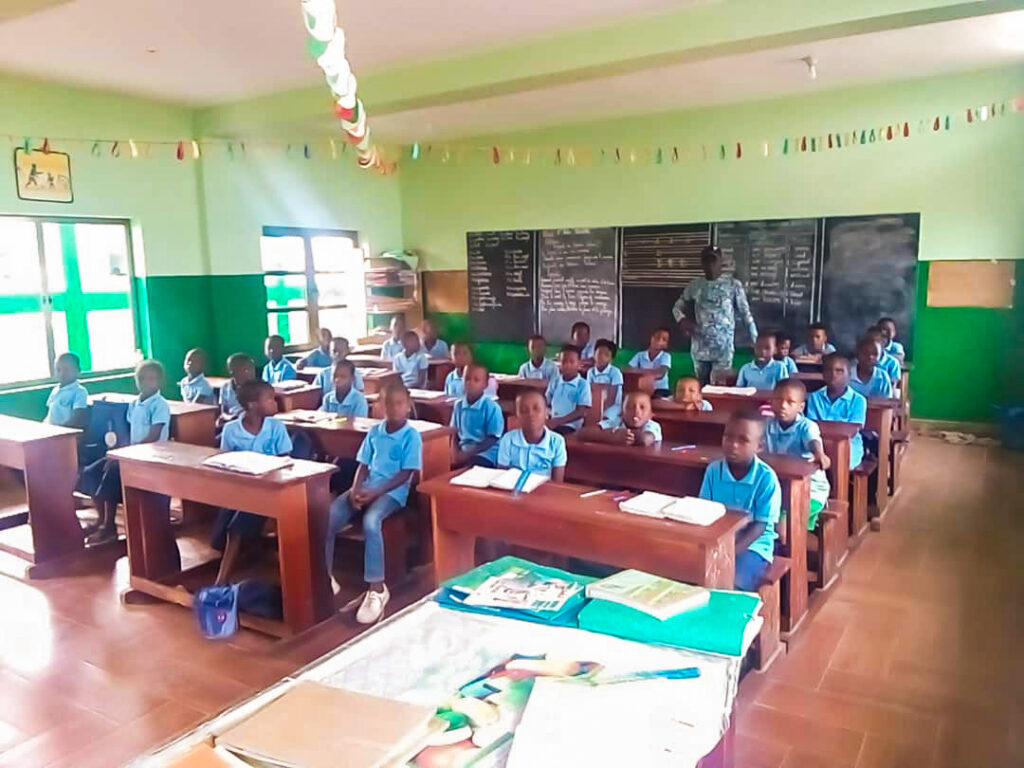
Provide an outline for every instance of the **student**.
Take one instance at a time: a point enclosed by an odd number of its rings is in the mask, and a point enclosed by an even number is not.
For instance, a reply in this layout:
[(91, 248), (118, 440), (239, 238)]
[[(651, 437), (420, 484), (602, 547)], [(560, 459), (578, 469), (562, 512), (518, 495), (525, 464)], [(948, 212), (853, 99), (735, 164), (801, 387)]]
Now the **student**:
[(404, 348), (402, 342), (406, 329), (406, 324), (403, 316), (399, 315), (394, 315), (390, 322), (390, 337), (383, 342), (381, 349), (381, 355), (384, 360), (392, 360), (397, 356), (402, 353)]
[(893, 387), (894, 388), (898, 386), (901, 378), (902, 367), (898, 359), (884, 351), (885, 344), (883, 332), (877, 326), (871, 326), (866, 333), (866, 337), (878, 343), (880, 351), (877, 364), (889, 377)]
[[(451, 345), (451, 357), (455, 367), (446, 377), (444, 387), (445, 395), (452, 397), (462, 397), (465, 393), (464, 377), (468, 366), (472, 365), (474, 360), (471, 348), (466, 342), (456, 342)], [(486, 396), (496, 399), (498, 395), (498, 381), (494, 376), (489, 374), (485, 392)]]
[(580, 357), (578, 349), (571, 345), (564, 345), (560, 355), (560, 375), (549, 382), (546, 393), (546, 399), (551, 409), (551, 417), (547, 423), (548, 427), (562, 434), (570, 434), (578, 430), (582, 425), (586, 409), (592, 405), (590, 386), (579, 374)]
[(46, 402), (47, 410), (44, 423), (73, 428), (84, 429), (89, 423), (88, 394), (86, 388), (79, 382), (80, 370), (80, 359), (76, 353), (67, 352), (58, 356), (55, 361), (55, 366), (58, 383), (51, 391)]
[[(226, 424), (221, 435), (220, 446), (221, 451), (248, 451), (274, 456), (289, 456), (293, 449), (292, 441), (284, 424), (273, 417), (277, 410), (273, 387), (264, 381), (250, 380), (241, 385), (237, 391), (238, 401), (243, 410), (242, 416)], [(267, 519), (262, 515), (228, 509), (221, 509), (215, 522), (211, 539), (211, 547), (223, 553), (216, 581), (217, 586), (226, 584), (237, 561), (244, 541), (259, 538)]]
[(776, 528), (780, 515), (781, 493), (779, 481), (774, 471), (757, 456), (764, 432), (764, 421), (758, 412), (737, 411), (732, 414), (726, 426), (722, 441), (724, 457), (711, 463), (706, 470), (699, 495), (703, 498), (719, 502), (730, 508), (742, 509), (750, 515), (750, 522), (736, 534), (735, 588), (740, 590), (753, 592), (759, 588), (773, 559), (774, 542), (777, 537)]
[(772, 401), (773, 417), (768, 420), (765, 429), (765, 443), (767, 452), (799, 456), (806, 459), (811, 459), (819, 465), (810, 478), (810, 512), (807, 529), (814, 530), (820, 513), (827, 504), (830, 488), (825, 472), (830, 466), (830, 458), (825, 454), (818, 424), (803, 415), (807, 394), (806, 388), (802, 381), (794, 378), (779, 381), (775, 386)]
[(237, 391), (243, 384), (256, 378), (255, 369), (255, 362), (251, 356), (243, 353), (236, 353), (229, 356), (226, 362), (229, 374), (229, 380), (220, 388), (220, 400), (221, 412), (218, 418), (218, 427), (222, 427), (226, 423), (240, 416), (244, 410), (237, 398)]
[(455, 403), (450, 424), (456, 431), (456, 440), (453, 446), (452, 466), (477, 465), (492, 468), (496, 466), (499, 440), (504, 432), (504, 417), (500, 407), (495, 400), (485, 395), (489, 374), (484, 366), (470, 363), (466, 366), (463, 379), (465, 388), (464, 396)]
[(424, 319), (421, 325), (422, 333), (422, 349), (427, 355), (429, 359), (447, 359), (449, 356), (449, 345), (443, 340), (439, 339), (436, 324), (432, 319)]
[(594, 358), (595, 352), (595, 345), (590, 339), (591, 334), (590, 327), (586, 322), (578, 321), (571, 327), (571, 344), (580, 350), (580, 356), (581, 360), (589, 360)]
[(772, 390), (778, 382), (789, 377), (789, 373), (785, 364), (775, 358), (775, 338), (773, 334), (767, 333), (759, 336), (754, 346), (754, 360), (741, 367), (737, 380), (737, 387), (754, 387), (760, 390)]
[(216, 398), (212, 388), (205, 376), (208, 359), (206, 352), (198, 347), (188, 351), (185, 357), (183, 366), (186, 376), (178, 382), (180, 391), (181, 399), (185, 402), (207, 404), (216, 404)]
[(835, 347), (828, 340), (828, 334), (825, 325), (821, 323), (813, 323), (808, 326), (806, 343), (796, 348), (793, 353), (794, 358), (813, 358), (818, 362), (824, 355), (835, 353)]
[(528, 346), (529, 360), (521, 365), (518, 371), (519, 378), (534, 379), (542, 379), (549, 382), (558, 376), (558, 365), (553, 361), (546, 358), (546, 341), (543, 335), (535, 334), (528, 339)]
[(776, 343), (775, 359), (782, 361), (786, 367), (790, 377), (794, 376), (799, 372), (795, 361), (791, 355), (792, 345), (792, 338), (788, 333), (781, 331), (774, 332)]
[(664, 328), (657, 328), (651, 335), (648, 350), (644, 352), (637, 352), (630, 361), (629, 366), (635, 368), (658, 370), (658, 377), (654, 384), (654, 397), (666, 397), (670, 396), (668, 372), (671, 366), (671, 357), (666, 350), (669, 342), (669, 331)]
[[(164, 375), (163, 365), (154, 360), (144, 360), (137, 365), (135, 376), (139, 397), (129, 404), (127, 410), (130, 444), (137, 444), (164, 441), (169, 439), (170, 412), (169, 405), (160, 393)], [(87, 540), (87, 544), (96, 545), (116, 538), (116, 526), (115, 522), (117, 506), (122, 500), (122, 487), (118, 461), (105, 457), (84, 470), (85, 475), (100, 475), (92, 498), (100, 516), (99, 525)]]
[(267, 337), (265, 344), (265, 354), (268, 360), (262, 371), (262, 380), (268, 383), (273, 384), (296, 379), (297, 375), (294, 367), (284, 356), (284, 338), (279, 335), (272, 335)]
[[(831, 353), (822, 359), (822, 373), (826, 386), (812, 393), (807, 399), (806, 413), (808, 417), (817, 421), (828, 420), (857, 423), (862, 429), (866, 420), (867, 400), (849, 386), (849, 360), (838, 353)], [(861, 435), (858, 431), (850, 440), (850, 469), (856, 468), (861, 462), (865, 451)]]
[(614, 443), (634, 446), (649, 446), (662, 442), (662, 431), (660, 425), (652, 419), (652, 407), (650, 395), (645, 392), (632, 392), (627, 395), (620, 415), (614, 418), (606, 417), (595, 427), (585, 428), (581, 433), (581, 438), (588, 441)]
[[(346, 360), (350, 350), (349, 341), (343, 337), (334, 337), (331, 341), (331, 360), (330, 367), (325, 368), (318, 373), (314, 382), (326, 394), (334, 388), (333, 366), (342, 361)], [(355, 368), (355, 373), (353, 385), (358, 391), (363, 392), (364, 388), (363, 378), (358, 368)]]
[(883, 337), (883, 352), (894, 357), (902, 364), (905, 359), (905, 353), (904, 346), (896, 340), (897, 327), (894, 319), (890, 317), (883, 317), (878, 320), (877, 326), (881, 332)]
[(701, 388), (698, 378), (694, 376), (684, 376), (677, 381), (675, 391), (674, 401), (683, 405), (685, 410), (702, 411), (713, 411), (712, 404), (702, 398)]
[(402, 338), (403, 351), (393, 357), (392, 362), (393, 371), (400, 373), (404, 386), (413, 389), (422, 389), (426, 386), (429, 364), (427, 356), (420, 348), (420, 341), (416, 331), (405, 331)]
[(603, 338), (595, 343), (593, 349), (594, 365), (587, 371), (586, 380), (589, 384), (602, 384), (611, 385), (614, 389), (610, 404), (606, 406), (602, 418), (618, 419), (621, 411), (624, 381), (621, 370), (612, 363), (618, 349), (614, 342)]
[(332, 361), (332, 357), (330, 353), (330, 349), (333, 338), (331, 331), (326, 328), (321, 328), (318, 333), (319, 345), (299, 360), (296, 365), (297, 370), (302, 370), (307, 367), (325, 368), (331, 365)]
[(350, 418), (357, 417), (367, 417), (369, 413), (368, 402), (364, 394), (355, 387), (355, 381), (356, 369), (353, 363), (347, 360), (342, 360), (333, 366), (333, 388), (325, 394), (319, 410)]
[(893, 385), (889, 375), (878, 363), (881, 352), (881, 344), (874, 338), (867, 336), (859, 341), (857, 347), (857, 361), (852, 372), (849, 383), (852, 388), (866, 398), (877, 397), (893, 398)]
[(516, 414), (521, 428), (506, 432), (499, 442), (497, 463), (500, 468), (514, 468), (548, 476), (555, 482), (564, 482), (565, 467), (568, 461), (564, 436), (546, 427), (547, 407), (544, 396), (538, 391), (525, 391), (516, 397)]
[(364, 577), (368, 587), (356, 615), (357, 622), (371, 625), (382, 617), (390, 596), (385, 580), (385, 555), (381, 529), (384, 519), (406, 505), (412, 479), (422, 467), (422, 441), (419, 432), (407, 422), (412, 402), (404, 385), (391, 385), (382, 392), (385, 418), (370, 429), (361, 445), (356, 458), (359, 463), (352, 488), (331, 503), (326, 544), (326, 562), (329, 574), (337, 592), (337, 585), (333, 577), (333, 562), (336, 536), (361, 511), (363, 515), (362, 525), (365, 540)]

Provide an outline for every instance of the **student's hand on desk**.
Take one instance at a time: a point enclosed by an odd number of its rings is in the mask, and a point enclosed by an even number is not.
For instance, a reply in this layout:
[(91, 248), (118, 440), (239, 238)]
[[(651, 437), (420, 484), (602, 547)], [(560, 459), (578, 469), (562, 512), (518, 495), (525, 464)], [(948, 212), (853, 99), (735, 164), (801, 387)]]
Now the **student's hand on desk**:
[(624, 429), (624, 440), (625, 444), (631, 446), (637, 444), (637, 436), (634, 430), (628, 429)]

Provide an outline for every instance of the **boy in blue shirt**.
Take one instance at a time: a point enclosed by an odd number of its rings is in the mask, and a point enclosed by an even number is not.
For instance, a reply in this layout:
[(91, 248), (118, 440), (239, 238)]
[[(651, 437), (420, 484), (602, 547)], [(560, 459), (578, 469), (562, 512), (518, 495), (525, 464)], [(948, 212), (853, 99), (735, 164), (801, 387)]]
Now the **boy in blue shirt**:
[(546, 358), (546, 341), (543, 335), (535, 334), (528, 339), (528, 346), (529, 360), (521, 365), (518, 371), (518, 377), (528, 379), (542, 379), (548, 382), (558, 376), (558, 367), (554, 361)]
[(673, 401), (682, 405), (684, 410), (695, 411), (712, 411), (713, 407), (711, 403), (703, 399), (700, 382), (696, 376), (682, 376), (677, 381)]
[(296, 365), (297, 370), (302, 370), (308, 366), (311, 367), (324, 368), (330, 366), (332, 361), (330, 353), (330, 348), (333, 336), (330, 330), (326, 328), (321, 328), (318, 333), (319, 345), (312, 350), (299, 360)]
[(601, 442), (644, 447), (653, 445), (662, 441), (662, 431), (660, 425), (652, 419), (652, 407), (650, 395), (645, 392), (635, 391), (627, 395), (620, 414), (614, 418), (606, 417), (595, 427), (585, 428), (581, 433), (581, 438), (588, 441)]
[(403, 351), (403, 338), (406, 331), (406, 324), (403, 316), (399, 315), (394, 315), (390, 322), (390, 337), (382, 343), (381, 354), (382, 358), (386, 360), (392, 360)]
[(244, 410), (238, 400), (237, 395), (238, 388), (247, 382), (256, 379), (255, 362), (251, 356), (243, 353), (234, 353), (228, 357), (226, 363), (229, 374), (229, 379), (220, 389), (219, 397), (221, 410), (217, 424), (218, 428), (222, 428), (224, 424), (240, 416)]
[[(806, 415), (811, 419), (818, 421), (841, 421), (857, 423), (862, 429), (866, 420), (867, 400), (849, 386), (849, 361), (841, 355), (833, 353), (824, 357), (822, 363), (822, 373), (826, 386), (813, 392), (807, 400)], [(857, 467), (863, 459), (864, 447), (860, 431), (851, 438), (850, 469)]]
[(706, 470), (699, 495), (703, 498), (719, 502), (731, 508), (742, 509), (750, 515), (750, 522), (736, 534), (736, 589), (752, 592), (758, 590), (773, 559), (776, 530), (781, 508), (781, 488), (775, 472), (757, 456), (764, 432), (763, 418), (756, 412), (737, 411), (731, 415), (722, 439), (724, 457), (711, 463)]
[(265, 344), (265, 354), (268, 360), (262, 371), (262, 380), (268, 383), (273, 384), (296, 379), (297, 375), (294, 367), (284, 356), (284, 340), (282, 336), (276, 334), (267, 337)]
[(895, 339), (897, 331), (895, 320), (890, 317), (883, 317), (879, 319), (877, 326), (881, 332), (883, 337), (883, 352), (894, 357), (902, 364), (905, 359), (905, 353), (904, 346)]
[(465, 395), (455, 403), (450, 424), (456, 431), (456, 440), (453, 446), (452, 466), (478, 465), (492, 468), (496, 466), (498, 451), (498, 442), (504, 431), (504, 417), (500, 407), (494, 399), (486, 396), (486, 389), (489, 377), (487, 369), (480, 365), (470, 364), (465, 367), (464, 381)]
[(356, 369), (353, 363), (347, 360), (342, 360), (333, 366), (333, 388), (324, 395), (320, 408), (321, 411), (333, 413), (346, 418), (367, 417), (369, 412), (368, 402), (364, 394), (354, 386)]
[(658, 327), (651, 335), (648, 350), (634, 355), (629, 364), (630, 367), (657, 371), (657, 379), (654, 384), (653, 397), (666, 397), (670, 396), (668, 372), (671, 366), (671, 357), (667, 351), (670, 335), (668, 329)]
[(621, 410), (624, 381), (621, 370), (612, 363), (618, 349), (614, 342), (602, 338), (595, 343), (593, 352), (594, 364), (587, 372), (586, 381), (590, 384), (604, 384), (612, 386), (614, 390), (610, 401), (601, 417), (618, 420)]
[(385, 580), (385, 555), (381, 527), (384, 519), (407, 504), (411, 482), (422, 467), (422, 440), (420, 434), (408, 421), (411, 405), (409, 393), (404, 386), (394, 385), (386, 388), (381, 395), (384, 403), (385, 418), (370, 429), (357, 454), (358, 466), (352, 488), (334, 501), (330, 508), (326, 545), (326, 563), (333, 585), (333, 561), (336, 535), (361, 512), (365, 542), (364, 577), (368, 587), (356, 614), (357, 621), (362, 624), (373, 624), (382, 617), (390, 596)]
[(830, 488), (825, 472), (830, 466), (830, 458), (825, 454), (818, 424), (803, 415), (807, 393), (804, 383), (796, 378), (779, 381), (775, 387), (771, 405), (773, 417), (767, 421), (765, 428), (765, 444), (768, 452), (792, 455), (813, 460), (819, 467), (810, 478), (810, 509), (808, 529), (814, 530), (820, 513), (827, 504)]
[[(237, 391), (238, 400), (243, 410), (242, 416), (226, 424), (221, 435), (220, 446), (221, 451), (248, 451), (274, 456), (287, 456), (293, 451), (292, 441), (283, 423), (273, 417), (277, 410), (273, 387), (265, 382), (253, 379), (242, 384)], [(221, 509), (215, 522), (211, 539), (211, 547), (223, 553), (216, 581), (217, 586), (226, 584), (238, 558), (244, 541), (259, 538), (267, 518), (258, 514), (227, 509)]]
[(798, 373), (798, 369), (795, 360), (791, 357), (792, 343), (792, 337), (786, 332), (779, 331), (774, 333), (776, 344), (775, 359), (780, 361), (785, 365), (788, 372), (791, 377)]
[(570, 343), (579, 350), (579, 355), (581, 360), (589, 360), (594, 358), (595, 354), (595, 345), (591, 340), (591, 332), (590, 327), (586, 322), (578, 321), (572, 325)]
[(593, 404), (589, 383), (578, 374), (580, 361), (578, 349), (570, 344), (562, 348), (560, 356), (560, 375), (550, 381), (546, 393), (546, 399), (551, 409), (551, 416), (546, 426), (562, 434), (570, 434), (582, 427), (585, 411)]
[(394, 371), (399, 373), (403, 383), (407, 388), (416, 389), (422, 389), (426, 386), (429, 364), (427, 356), (420, 348), (420, 340), (416, 332), (411, 330), (405, 332), (402, 338), (403, 351), (392, 358), (392, 366)]
[(516, 399), (516, 414), (521, 428), (506, 432), (499, 442), (497, 462), (499, 468), (514, 468), (547, 476), (554, 482), (563, 482), (567, 460), (566, 446), (564, 437), (546, 427), (547, 405), (544, 397), (539, 391), (531, 390), (519, 394)]
[(884, 351), (884, 335), (878, 327), (871, 326), (865, 335), (877, 343), (879, 347), (879, 352), (877, 365), (888, 375), (892, 384), (893, 388), (898, 387), (901, 377), (902, 367), (898, 359)]
[(877, 397), (893, 398), (893, 386), (890, 377), (878, 363), (881, 351), (881, 347), (878, 341), (870, 337), (864, 337), (857, 344), (857, 362), (852, 372), (849, 384), (857, 392), (866, 398)]
[(443, 360), (449, 358), (449, 345), (443, 340), (438, 338), (438, 333), (436, 323), (430, 319), (424, 319), (421, 325), (422, 333), (422, 349), (429, 359), (438, 359)]
[(80, 359), (75, 353), (67, 352), (56, 357), (55, 366), (58, 383), (50, 393), (47, 399), (47, 412), (43, 422), (54, 425), (83, 429), (89, 424), (88, 393), (84, 386), (79, 382), (80, 370)]
[(737, 380), (737, 387), (754, 387), (759, 390), (772, 390), (778, 382), (789, 377), (789, 373), (785, 364), (775, 358), (775, 339), (774, 335), (766, 333), (760, 335), (754, 345), (754, 360), (741, 367)]
[(205, 404), (216, 404), (216, 399), (212, 387), (206, 379), (205, 374), (208, 359), (205, 351), (198, 347), (188, 351), (184, 360), (184, 370), (187, 375), (178, 382), (182, 401), (187, 402)]
[(800, 346), (793, 352), (793, 356), (798, 359), (803, 358), (810, 358), (816, 361), (820, 361), (823, 355), (835, 353), (835, 347), (828, 340), (828, 331), (823, 323), (813, 323), (808, 326), (806, 343)]
[[(444, 393), (450, 397), (461, 397), (466, 393), (464, 378), (469, 367), (473, 364), (474, 360), (471, 347), (466, 342), (454, 342), (451, 347), (451, 357), (455, 367), (446, 377), (444, 385)], [(488, 398), (498, 399), (498, 381), (492, 374), (488, 374), (488, 380), (484, 393)]]
[[(318, 373), (314, 382), (325, 394), (331, 391), (334, 387), (333, 367), (345, 360), (350, 352), (349, 341), (343, 337), (334, 337), (331, 341), (331, 359), (330, 364)], [(364, 391), (363, 377), (356, 367), (353, 382), (353, 386), (360, 392)]]

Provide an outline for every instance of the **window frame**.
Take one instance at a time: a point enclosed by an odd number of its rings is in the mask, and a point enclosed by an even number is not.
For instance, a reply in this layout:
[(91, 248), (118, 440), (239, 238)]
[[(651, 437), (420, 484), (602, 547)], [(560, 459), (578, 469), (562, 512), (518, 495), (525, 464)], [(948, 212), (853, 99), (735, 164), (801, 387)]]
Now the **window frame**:
[[(143, 335), (137, 292), (132, 222), (129, 218), (115, 217), (77, 216), (34, 214), (0, 213), (0, 221), (13, 220), (27, 220), (35, 226), (37, 251), (41, 273), (39, 297), (40, 308), (45, 320), (48, 351), (54, 350), (54, 337), (52, 321), (54, 295), (49, 291), (49, 276), (46, 269), (45, 248), (43, 237), (43, 225), (47, 223), (61, 224), (99, 224), (103, 225), (118, 224), (124, 226), (128, 266), (128, 307), (131, 313), (134, 337), (139, 350), (146, 354), (147, 349)], [(49, 355), (50, 377), (4, 383), (0, 383), (0, 393), (8, 393), (57, 384), (54, 355)], [(83, 371), (82, 382), (132, 374), (135, 370), (134, 366), (112, 369)]]

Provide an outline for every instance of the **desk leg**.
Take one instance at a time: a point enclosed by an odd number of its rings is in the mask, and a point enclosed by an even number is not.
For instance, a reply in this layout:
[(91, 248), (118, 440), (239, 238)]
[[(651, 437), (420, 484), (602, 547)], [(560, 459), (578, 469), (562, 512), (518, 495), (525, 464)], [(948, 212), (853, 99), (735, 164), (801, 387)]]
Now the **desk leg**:
[(781, 624), (783, 632), (788, 633), (794, 632), (806, 613), (808, 597), (807, 552), (807, 525), (809, 513), (809, 480), (788, 481), (783, 484), (783, 507), (789, 512), (786, 516), (786, 555), (791, 561), (791, 568), (782, 595), (782, 617)]
[(170, 525), (169, 496), (124, 486), (125, 522), (129, 563), (131, 575), (154, 581), (160, 581), (181, 572), (181, 560), (174, 533)]
[(324, 476), (309, 481), (305, 486), (293, 486), (284, 504), (277, 511), (278, 545), (284, 617), (284, 621), (290, 632), (296, 634), (329, 617), (332, 612), (332, 597), (325, 562), (324, 544), (327, 531), (327, 521), (329, 502), (329, 480)]
[[(877, 508), (877, 518), (881, 518), (887, 510), (889, 498), (889, 457), (892, 441), (892, 424), (893, 412), (887, 409), (882, 411), (880, 421), (878, 425), (879, 441), (876, 500)], [(873, 526), (879, 526), (881, 522), (874, 522)]]
[(448, 579), (470, 570), (475, 566), (474, 554), (477, 535), (449, 530), (439, 526), (439, 500), (435, 497), (431, 497), (431, 505), (433, 528), (435, 586)]
[(77, 471), (77, 443), (72, 435), (64, 439), (35, 442), (24, 445), (24, 479), (27, 495), (35, 564), (76, 553), (83, 548), (83, 534), (75, 511), (73, 493)]

